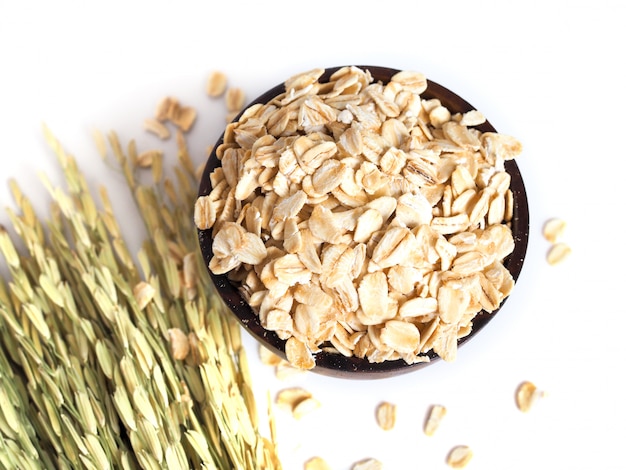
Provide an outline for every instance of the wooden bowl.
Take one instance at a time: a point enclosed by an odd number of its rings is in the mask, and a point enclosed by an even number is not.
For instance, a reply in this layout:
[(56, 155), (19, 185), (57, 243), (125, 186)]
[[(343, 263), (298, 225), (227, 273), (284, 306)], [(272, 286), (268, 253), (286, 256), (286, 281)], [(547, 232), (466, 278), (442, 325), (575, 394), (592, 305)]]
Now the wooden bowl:
[[(370, 363), (366, 358), (348, 357), (338, 354), (323, 351), (315, 354), (316, 365), (311, 371), (325, 375), (344, 378), (365, 379), (383, 378), (411, 372), (441, 361), (433, 351), (429, 351), (430, 362), (423, 362), (410, 365), (403, 360), (386, 361), (381, 363)], [(216, 275), (209, 271), (214, 286), (227, 307), (236, 317), (244, 328), (263, 345), (280, 356), (285, 358), (285, 341), (279, 338), (275, 332), (267, 330), (260, 324), (259, 318), (240, 293), (237, 285), (230, 282), (226, 275)], [(510, 188), (513, 194), (514, 206), (511, 227), (515, 243), (514, 251), (505, 259), (504, 264), (516, 282), (520, 274), (526, 254), (529, 232), (529, 214), (527, 198), (521, 173), (514, 160), (505, 161), (505, 169), (511, 176)], [(462, 98), (435, 82), (428, 80), (427, 89), (420, 95), (426, 99), (438, 99), (453, 113), (464, 113), (475, 108)], [(209, 157), (199, 187), (199, 196), (207, 195), (211, 190), (209, 174), (221, 164), (216, 155), (216, 150), (223, 141), (223, 133)], [(495, 316), (506, 302), (507, 297), (496, 311), (489, 313), (481, 310), (474, 319), (471, 333), (458, 341), (459, 347), (476, 336)], [(213, 255), (211, 230), (198, 230), (200, 247), (207, 266)], [(369, 70), (374, 80), (386, 83), (400, 70), (378, 66), (357, 66)], [(282, 82), (264, 93), (250, 104), (266, 103), (286, 90)], [(318, 81), (324, 82), (341, 67), (327, 68)], [(487, 121), (481, 125), (475, 127), (482, 132), (496, 132), (494, 127)]]

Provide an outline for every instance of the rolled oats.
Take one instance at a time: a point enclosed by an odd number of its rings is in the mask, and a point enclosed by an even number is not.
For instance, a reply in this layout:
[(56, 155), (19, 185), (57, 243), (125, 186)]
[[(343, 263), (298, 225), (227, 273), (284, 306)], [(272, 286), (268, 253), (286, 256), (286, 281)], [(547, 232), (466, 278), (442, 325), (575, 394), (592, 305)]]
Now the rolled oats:
[(436, 128), (441, 128), (444, 123), (448, 122), (451, 118), (451, 112), (445, 107), (440, 105), (435, 107), (430, 111), (428, 115), (431, 125)]
[(227, 75), (220, 71), (212, 71), (209, 75), (206, 86), (206, 92), (208, 96), (213, 97), (217, 97), (221, 96), (225, 92), (227, 84)]
[(565, 230), (566, 226), (566, 222), (559, 218), (553, 218), (546, 221), (543, 227), (543, 235), (546, 240), (551, 243), (556, 243), (562, 236)]
[(460, 469), (465, 468), (473, 457), (473, 452), (469, 446), (463, 445), (459, 445), (452, 448), (448, 455), (447, 460), (447, 464), (452, 468), (456, 469)]
[(556, 265), (562, 263), (572, 252), (571, 248), (567, 244), (563, 242), (559, 242), (551, 246), (548, 252), (547, 256), (547, 260), (550, 265)]
[(439, 427), (441, 423), (447, 412), (447, 410), (444, 406), (440, 405), (434, 405), (430, 407), (426, 420), (424, 424), (424, 433), (428, 436), (433, 436)]
[(298, 420), (312, 412), (318, 409), (321, 405), (319, 401), (313, 397), (307, 397), (302, 400), (295, 405), (292, 411), (293, 417)]
[(372, 458), (368, 458), (355, 463), (351, 468), (351, 470), (383, 470), (383, 464), (379, 460)]
[(315, 361), (311, 350), (303, 342), (292, 336), (286, 340), (285, 351), (288, 362), (298, 368), (307, 370), (308, 369), (312, 369), (315, 365)]
[(388, 311), (388, 285), (386, 275), (381, 271), (365, 274), (358, 287), (358, 299), (361, 311), (359, 318), (364, 325), (378, 325), (391, 317)]
[[(238, 121), (227, 125), (222, 144), (215, 150), (222, 163), (211, 175), (212, 192), (197, 199), (193, 216), (198, 229), (213, 229), (213, 258), (208, 265), (212, 271), (240, 281), (242, 290), (264, 326), (286, 340), (286, 353), (289, 364), (305, 370), (315, 366), (315, 353), (323, 349), (348, 356), (365, 357), (372, 362), (401, 358), (410, 363), (428, 360), (427, 352), (433, 351), (447, 361), (456, 358), (457, 340), (471, 332), (472, 318), (482, 309), (493, 312), (510, 293), (515, 282), (501, 263), (515, 245), (508, 223), (513, 215), (513, 194), (509, 188), (510, 176), (503, 169), (503, 162), (521, 154), (521, 143), (509, 136), (480, 132), (474, 127), (486, 121), (478, 111), (452, 115), (440, 101), (420, 98), (428, 83), (423, 74), (408, 71), (396, 73), (388, 84), (375, 83), (367, 70), (346, 66), (332, 75), (328, 83), (319, 83), (322, 68), (295, 75), (285, 82), (285, 92), (266, 104), (258, 104), (245, 109)], [(239, 89), (226, 90), (227, 107), (234, 113), (242, 109), (244, 98)], [(168, 119), (181, 106), (171, 98), (160, 104), (156, 119)], [(217, 93), (221, 85), (217, 75), (212, 77), (206, 93)]]
[(401, 320), (388, 320), (383, 326), (380, 333), (380, 339), (388, 348), (400, 353), (412, 353), (416, 351), (420, 342), (420, 332), (416, 325), (407, 321)]
[(177, 99), (172, 97), (166, 97), (158, 104), (155, 116), (156, 120), (161, 123), (168, 121), (172, 122), (184, 132), (188, 132), (194, 124), (197, 114), (195, 108), (181, 105)]
[(295, 367), (285, 360), (284, 360), (275, 366), (275, 375), (277, 379), (282, 380), (286, 380), (297, 375), (304, 374), (305, 370)]
[(226, 90), (225, 94), (225, 98), (227, 109), (231, 113), (235, 112), (236, 113), (242, 109), (245, 102), (245, 94), (241, 88), (235, 87), (231, 87)]
[(170, 132), (168, 128), (161, 122), (155, 119), (151, 118), (144, 119), (144, 128), (148, 131), (154, 134), (160, 138), (160, 139), (165, 140), (170, 137)]
[(295, 407), (299, 403), (304, 400), (309, 398), (312, 396), (310, 392), (300, 387), (290, 387), (292, 388), (281, 389), (277, 394), (275, 402), (276, 402), (277, 406), (281, 408), (291, 412)]
[(544, 224), (542, 232), (544, 237), (551, 245), (547, 254), (547, 260), (550, 265), (556, 265), (562, 263), (571, 253), (571, 247), (563, 241), (559, 241), (562, 237), (565, 231), (566, 226), (566, 222), (559, 218), (553, 218), (546, 221)]
[(304, 462), (304, 470), (331, 470), (331, 468), (328, 464), (323, 458), (319, 457), (314, 457)]
[(470, 220), (467, 213), (460, 213), (460, 214), (444, 217), (434, 217), (430, 225), (435, 230), (443, 235), (452, 235), (466, 230), (470, 225)]
[(399, 314), (401, 318), (422, 317), (428, 317), (438, 312), (438, 302), (436, 298), (432, 297), (426, 297), (418, 296), (403, 302), (399, 309)]
[(510, 160), (520, 155), (522, 151), (522, 146), (520, 142), (513, 137), (502, 134), (490, 132), (486, 132), (480, 137), (481, 143), (480, 151), (486, 159), (491, 165), (496, 165), (506, 160)]
[(396, 419), (396, 405), (388, 402), (382, 402), (377, 406), (376, 411), (376, 419), (378, 426), (382, 429), (387, 431), (392, 429), (395, 427)]
[(410, 92), (418, 95), (422, 93), (426, 90), (427, 86), (427, 81), (425, 75), (422, 73), (410, 71), (400, 71), (394, 75), (391, 79), (391, 81), (401, 84), (404, 89)]
[(516, 391), (515, 398), (516, 404), (519, 410), (525, 413), (529, 411), (538, 399), (544, 396), (544, 393), (542, 391), (538, 390), (535, 384), (529, 381), (523, 381), (518, 387)]
[(504, 220), (505, 220), (506, 199), (504, 194), (497, 194), (491, 201), (489, 205), (487, 217), (487, 225), (492, 225), (497, 224)]
[(293, 387), (279, 391), (276, 397), (276, 402), (277, 406), (291, 413), (294, 418), (299, 419), (319, 408), (322, 405), (313, 397), (311, 393), (304, 389), (299, 387)]
[(283, 360), (281, 357), (262, 345), (259, 345), (259, 357), (262, 364), (272, 366), (276, 366), (280, 364)]
[(459, 122), (461, 124), (469, 127), (472, 126), (477, 126), (486, 122), (485, 116), (480, 112), (476, 110), (472, 110), (463, 114)]

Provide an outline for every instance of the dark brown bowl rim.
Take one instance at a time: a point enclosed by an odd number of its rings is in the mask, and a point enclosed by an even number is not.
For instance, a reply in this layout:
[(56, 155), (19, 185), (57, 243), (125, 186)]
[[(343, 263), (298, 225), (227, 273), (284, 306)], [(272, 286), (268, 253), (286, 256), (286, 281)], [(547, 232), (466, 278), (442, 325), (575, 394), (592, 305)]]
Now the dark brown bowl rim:
[[(399, 375), (420, 369), (442, 360), (432, 351), (428, 352), (429, 361), (409, 365), (402, 359), (377, 363), (371, 363), (367, 360), (324, 351), (315, 354), (316, 365), (311, 371), (324, 375), (343, 378), (376, 379)], [(285, 357), (284, 347), (285, 341), (281, 339), (273, 332), (263, 328), (257, 315), (247, 303), (239, 291), (237, 286), (229, 281), (226, 275), (216, 275), (208, 270), (215, 287), (221, 298), (243, 327), (260, 343), (281, 357)], [(517, 283), (525, 259), (529, 233), (529, 212), (526, 192), (521, 173), (515, 161), (505, 161), (505, 169), (511, 176), (510, 188), (513, 194), (514, 205), (511, 226), (515, 243), (514, 251), (503, 262)], [(428, 80), (428, 86), (422, 97), (427, 99), (436, 98), (453, 113), (463, 113), (475, 109), (472, 105), (451, 91), (435, 82)], [(198, 196), (207, 195), (211, 189), (209, 174), (220, 165), (216, 152), (224, 137), (223, 132), (208, 158), (199, 187)], [(474, 318), (472, 332), (458, 341), (459, 347), (474, 337), (494, 318), (508, 299), (508, 296), (496, 311), (489, 313), (482, 311)], [(213, 255), (211, 229), (198, 231), (199, 245), (207, 267)], [(391, 76), (401, 70), (380, 66), (355, 66), (370, 72), (375, 81), (388, 82)], [(282, 82), (261, 95), (248, 105), (263, 104), (286, 90)], [(326, 68), (319, 81), (324, 82), (329, 80), (330, 76), (344, 66)], [(494, 127), (487, 121), (475, 128), (482, 132), (496, 132)], [(244, 110), (234, 120), (239, 119)]]

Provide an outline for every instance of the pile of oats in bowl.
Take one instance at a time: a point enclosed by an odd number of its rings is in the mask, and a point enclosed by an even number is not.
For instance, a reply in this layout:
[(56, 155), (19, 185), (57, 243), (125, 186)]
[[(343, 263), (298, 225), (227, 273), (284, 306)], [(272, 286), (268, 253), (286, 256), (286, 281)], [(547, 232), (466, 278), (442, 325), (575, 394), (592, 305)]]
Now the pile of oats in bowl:
[(196, 201), (194, 219), (200, 233), (211, 232), (210, 271), (235, 283), (264, 328), (285, 341), (284, 351), (291, 365), (312, 370), (320, 351), (364, 359), (373, 364), (402, 359), (407, 365), (429, 361), (433, 353), (448, 362), (456, 359), (458, 340), (470, 334), (476, 314), (496, 311), (511, 292), (516, 281), (504, 264), (517, 243), (511, 228), (515, 201), (505, 163), (521, 154), (522, 146), (514, 137), (477, 129), (487, 121), (479, 111), (453, 112), (439, 100), (422, 97), (430, 83), (422, 73), (396, 71), (387, 82), (375, 81), (367, 68), (350, 66), (335, 69), (323, 82), (324, 68), (293, 76), (284, 83), (284, 91), (269, 100), (253, 104), (228, 125), (213, 157), (220, 161), (206, 169), (208, 183)]

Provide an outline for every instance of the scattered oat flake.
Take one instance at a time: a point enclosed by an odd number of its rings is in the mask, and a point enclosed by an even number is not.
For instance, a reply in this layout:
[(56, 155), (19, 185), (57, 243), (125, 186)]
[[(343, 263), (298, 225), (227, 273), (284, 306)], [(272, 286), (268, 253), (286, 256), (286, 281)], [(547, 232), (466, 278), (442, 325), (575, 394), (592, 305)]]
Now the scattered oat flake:
[(543, 235), (545, 239), (551, 243), (556, 243), (564, 233), (566, 227), (566, 223), (563, 219), (557, 218), (554, 218), (547, 220), (543, 227)]
[(382, 462), (381, 462), (373, 458), (369, 458), (355, 463), (351, 468), (351, 470), (382, 470), (383, 468)]
[(314, 398), (310, 392), (300, 387), (291, 387), (279, 391), (276, 397), (276, 405), (280, 408), (290, 412), (295, 419), (299, 419), (319, 408), (321, 404), (318, 400)]
[(560, 242), (553, 245), (548, 252), (547, 257), (548, 264), (553, 266), (562, 263), (570, 255), (572, 251), (570, 246), (563, 242)]
[(276, 366), (284, 360), (282, 358), (263, 345), (259, 345), (259, 356), (262, 364), (272, 366)]
[(304, 399), (299, 402), (293, 407), (292, 414), (294, 418), (298, 420), (307, 415), (320, 408), (321, 404), (318, 400), (311, 396)]
[(182, 106), (176, 98), (172, 97), (164, 97), (159, 103), (156, 110), (155, 117), (156, 121), (163, 123), (166, 121), (172, 122), (184, 132), (188, 132), (195, 121), (197, 113), (194, 107), (186, 106)]
[(275, 375), (277, 379), (281, 380), (285, 380), (295, 376), (300, 375), (306, 372), (305, 370), (294, 367), (289, 362), (285, 360), (281, 360), (278, 364), (275, 365)]
[(388, 402), (383, 402), (378, 405), (376, 412), (376, 419), (378, 424), (381, 429), (386, 430), (390, 430), (394, 428), (396, 420), (396, 405)]
[(289, 411), (293, 411), (297, 404), (306, 399), (312, 397), (311, 393), (305, 389), (298, 387), (291, 387), (284, 389), (280, 390), (277, 395), (275, 400), (278, 407)]
[(460, 445), (451, 449), (448, 455), (447, 460), (447, 464), (452, 468), (456, 469), (460, 469), (465, 468), (472, 458), (473, 454), (472, 450), (468, 446), (464, 445)]
[(525, 413), (529, 411), (537, 400), (545, 395), (543, 391), (538, 390), (535, 384), (529, 381), (524, 381), (517, 387), (515, 398), (516, 404), (519, 410)]
[(170, 132), (166, 125), (156, 119), (152, 118), (148, 118), (144, 120), (144, 129), (160, 138), (160, 139), (165, 140), (170, 137)]
[(237, 112), (241, 110), (245, 102), (245, 94), (241, 88), (235, 87), (230, 87), (226, 92), (225, 98), (226, 104), (228, 111), (233, 112)]
[(323, 458), (316, 456), (306, 461), (304, 465), (304, 470), (331, 470), (331, 468), (327, 462)]
[(207, 95), (211, 97), (219, 97), (225, 92), (227, 84), (227, 75), (220, 71), (213, 71), (209, 76), (207, 81), (206, 90)]
[(155, 119), (159, 121), (159, 122), (163, 122), (169, 119), (174, 111), (179, 105), (179, 103), (177, 99), (168, 96), (163, 98), (158, 104), (155, 113)]
[(170, 120), (184, 132), (188, 132), (193, 125), (196, 119), (197, 113), (195, 108), (184, 106), (179, 107), (174, 115), (170, 117)]
[(424, 426), (424, 433), (428, 436), (433, 436), (439, 427), (443, 418), (446, 415), (447, 411), (445, 407), (441, 405), (435, 405), (431, 406), (426, 419)]

